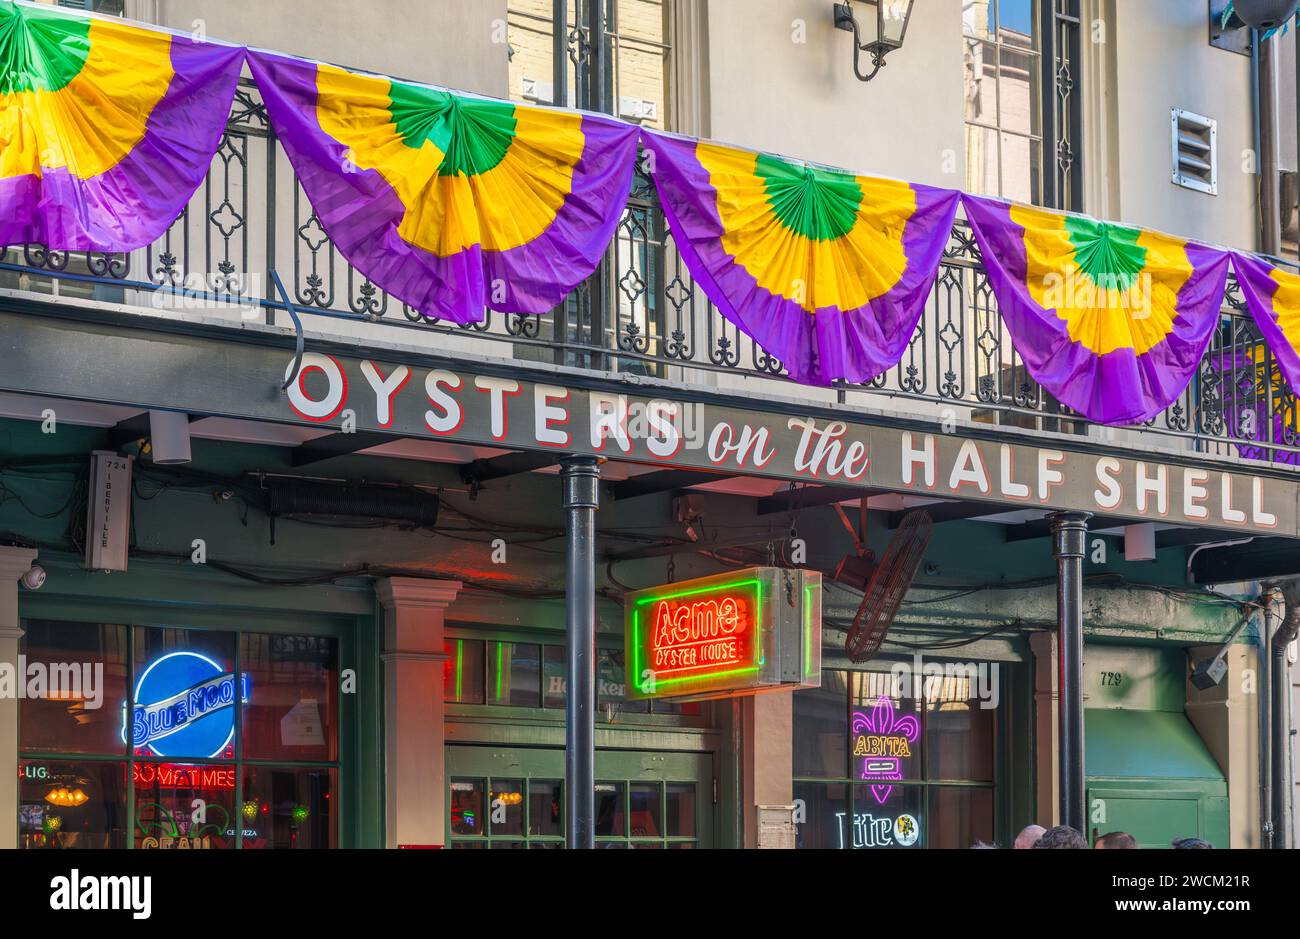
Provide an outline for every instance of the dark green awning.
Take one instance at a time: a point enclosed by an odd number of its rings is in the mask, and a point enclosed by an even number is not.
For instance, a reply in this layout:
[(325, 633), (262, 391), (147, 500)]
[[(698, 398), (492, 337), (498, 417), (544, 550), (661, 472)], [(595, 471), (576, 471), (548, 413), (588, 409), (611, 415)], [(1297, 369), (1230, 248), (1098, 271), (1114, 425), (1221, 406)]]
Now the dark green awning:
[(1181, 712), (1116, 709), (1085, 709), (1085, 769), (1089, 777), (1164, 779), (1203, 779), (1224, 781), (1223, 773), (1185, 715)]

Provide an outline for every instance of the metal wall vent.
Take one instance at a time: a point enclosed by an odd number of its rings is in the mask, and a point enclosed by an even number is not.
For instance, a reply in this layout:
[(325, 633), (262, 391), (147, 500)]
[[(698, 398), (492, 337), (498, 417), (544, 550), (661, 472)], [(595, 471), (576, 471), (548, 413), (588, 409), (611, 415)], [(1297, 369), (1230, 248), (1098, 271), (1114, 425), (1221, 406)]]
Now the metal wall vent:
[(1217, 196), (1217, 124), (1215, 120), (1180, 109), (1173, 109), (1171, 113), (1172, 159), (1172, 182), (1179, 186)]

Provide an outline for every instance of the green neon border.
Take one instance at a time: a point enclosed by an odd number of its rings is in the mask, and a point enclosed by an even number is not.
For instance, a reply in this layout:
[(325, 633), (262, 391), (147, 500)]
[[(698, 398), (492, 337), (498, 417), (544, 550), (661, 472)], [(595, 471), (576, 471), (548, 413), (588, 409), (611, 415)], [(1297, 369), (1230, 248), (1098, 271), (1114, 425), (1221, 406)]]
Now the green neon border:
[(813, 675), (812, 660), (812, 638), (813, 634), (812, 621), (812, 611), (813, 585), (809, 582), (804, 588), (805, 615), (804, 620), (804, 664), (803, 675), (805, 679)]
[[(632, 612), (633, 679), (631, 683), (638, 693), (646, 697), (657, 697), (664, 686), (706, 682), (735, 675), (757, 673), (765, 662), (763, 650), (763, 584), (761, 579), (752, 577), (741, 580), (718, 583), (667, 594), (655, 594), (636, 600)], [(728, 589), (746, 588), (752, 587), (755, 593), (756, 625), (754, 641), (755, 663), (751, 666), (703, 675), (655, 680), (656, 692), (646, 692), (642, 681), (640, 627), (640, 608), (649, 603), (658, 602)]]

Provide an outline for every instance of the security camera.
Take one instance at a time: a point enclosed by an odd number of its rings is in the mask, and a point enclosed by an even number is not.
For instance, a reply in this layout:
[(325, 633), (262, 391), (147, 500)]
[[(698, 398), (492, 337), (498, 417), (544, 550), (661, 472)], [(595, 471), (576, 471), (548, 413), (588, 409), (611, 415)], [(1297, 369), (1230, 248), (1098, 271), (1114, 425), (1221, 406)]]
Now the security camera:
[(38, 564), (33, 564), (21, 577), (20, 582), (23, 587), (29, 590), (37, 590), (41, 588), (46, 581), (47, 575), (45, 569)]

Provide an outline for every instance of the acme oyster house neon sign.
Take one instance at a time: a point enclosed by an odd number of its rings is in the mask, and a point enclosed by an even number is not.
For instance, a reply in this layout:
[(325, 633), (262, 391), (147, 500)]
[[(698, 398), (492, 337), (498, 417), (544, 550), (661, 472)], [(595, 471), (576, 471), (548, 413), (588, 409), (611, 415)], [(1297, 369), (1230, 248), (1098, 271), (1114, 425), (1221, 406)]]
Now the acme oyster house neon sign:
[[(761, 662), (760, 610), (762, 602), (762, 584), (758, 579), (749, 578), (644, 597), (634, 603), (634, 651), (638, 690), (645, 694), (679, 685), (682, 691), (714, 679), (757, 672)], [(643, 629), (648, 629), (650, 640), (642, 645)]]
[(747, 632), (751, 616), (747, 601), (731, 594), (720, 597), (686, 601), (675, 606), (672, 601), (662, 600), (655, 605), (653, 614), (652, 665), (657, 674), (665, 675), (702, 669), (738, 665), (742, 660), (742, 640)]

